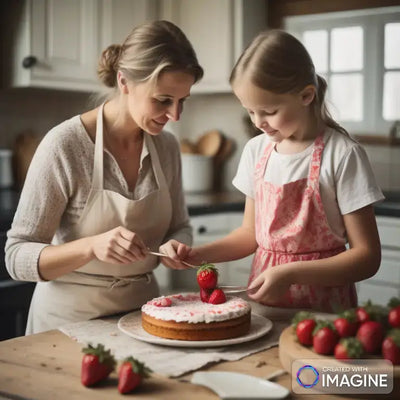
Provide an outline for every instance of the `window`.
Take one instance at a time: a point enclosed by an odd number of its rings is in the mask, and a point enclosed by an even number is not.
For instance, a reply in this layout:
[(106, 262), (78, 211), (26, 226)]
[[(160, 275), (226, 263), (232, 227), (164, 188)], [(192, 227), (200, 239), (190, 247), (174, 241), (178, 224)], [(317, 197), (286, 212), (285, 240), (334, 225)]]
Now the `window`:
[(328, 83), (327, 100), (332, 116), (353, 134), (387, 135), (395, 120), (400, 120), (400, 7), (388, 7), (383, 8), (288, 17), (285, 20), (285, 29), (300, 39), (309, 52), (314, 62), (317, 73), (325, 78)]

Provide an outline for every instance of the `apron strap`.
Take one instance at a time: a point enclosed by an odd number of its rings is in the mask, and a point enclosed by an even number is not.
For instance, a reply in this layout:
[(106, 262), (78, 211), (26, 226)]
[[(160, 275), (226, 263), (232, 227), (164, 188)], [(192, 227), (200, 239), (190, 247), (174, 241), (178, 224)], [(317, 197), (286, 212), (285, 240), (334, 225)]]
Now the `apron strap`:
[(95, 145), (94, 162), (93, 167), (93, 171), (92, 188), (96, 190), (103, 190), (104, 185), (103, 176), (103, 114), (104, 102), (99, 108), (97, 116), (96, 128)]
[(308, 175), (308, 186), (314, 190), (318, 189), (319, 182), (319, 178), (321, 166), (322, 155), (324, 148), (323, 134), (321, 132), (317, 137), (314, 143)]
[(274, 147), (274, 143), (269, 142), (265, 148), (263, 155), (260, 159), (256, 165), (255, 170), (255, 177), (258, 178), (262, 178), (264, 175), (266, 167), (267, 162)]

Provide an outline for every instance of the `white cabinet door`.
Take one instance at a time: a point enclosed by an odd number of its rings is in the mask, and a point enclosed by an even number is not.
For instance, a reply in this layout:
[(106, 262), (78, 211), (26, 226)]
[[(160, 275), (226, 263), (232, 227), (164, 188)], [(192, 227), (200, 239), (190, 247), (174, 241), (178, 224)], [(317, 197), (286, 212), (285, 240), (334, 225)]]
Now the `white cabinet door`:
[(157, 14), (157, 0), (25, 0), (25, 6), (22, 23), (18, 33), (12, 80), (12, 86), (29, 86), (84, 91), (99, 91), (102, 87), (97, 77), (97, 64), (102, 50), (112, 43), (121, 43), (134, 26), (155, 18)]
[(95, 0), (27, 0), (25, 10), (23, 24), (19, 37), (17, 53), (15, 59), (15, 73), (13, 82), (14, 86), (32, 86), (52, 88), (90, 90), (96, 85), (96, 62), (99, 52), (98, 24), (97, 19), (98, 8)]
[(204, 69), (205, 73), (202, 81), (193, 87), (193, 93), (230, 92), (229, 77), (234, 63), (250, 40), (260, 31), (266, 28), (266, 13), (265, 0), (200, 0), (162, 0), (160, 4), (160, 18), (172, 21), (181, 28), (191, 42), (196, 52), (200, 64)]
[(360, 303), (370, 300), (374, 303), (386, 306), (391, 297), (400, 297), (400, 219), (391, 217), (381, 217), (377, 216), (377, 222), (382, 248), (382, 258), (380, 267), (377, 273), (372, 277), (366, 280), (357, 283), (357, 291)]
[(99, 33), (101, 36), (101, 50), (112, 44), (122, 44), (123, 40), (126, 38), (133, 28), (145, 22), (157, 19), (158, 7), (158, 0), (97, 0), (101, 2), (100, 21), (101, 30)]

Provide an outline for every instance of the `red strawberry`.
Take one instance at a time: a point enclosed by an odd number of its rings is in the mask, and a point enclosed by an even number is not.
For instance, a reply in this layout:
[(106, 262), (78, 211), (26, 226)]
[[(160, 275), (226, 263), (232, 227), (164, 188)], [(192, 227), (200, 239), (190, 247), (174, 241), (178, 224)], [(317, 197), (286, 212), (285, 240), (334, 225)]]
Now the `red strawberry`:
[(332, 354), (335, 346), (337, 343), (339, 338), (337, 333), (332, 323), (328, 321), (319, 321), (314, 329), (313, 334), (313, 347), (315, 351), (319, 354)]
[(209, 298), (208, 303), (213, 304), (219, 304), (224, 303), (226, 302), (226, 298), (225, 294), (222, 289), (218, 289), (213, 290)]
[(339, 343), (335, 345), (334, 351), (334, 355), (336, 359), (351, 359), (360, 358), (363, 354), (364, 350), (362, 344), (357, 338), (351, 337), (341, 339)]
[(334, 325), (340, 337), (348, 337), (355, 336), (358, 328), (358, 325), (356, 313), (354, 310), (348, 310), (339, 315), (339, 318), (335, 319)]
[(207, 303), (209, 302), (209, 298), (211, 294), (212, 290), (208, 289), (206, 289), (200, 288), (200, 297), (202, 302)]
[(306, 346), (311, 346), (313, 343), (313, 338), (312, 334), (314, 329), (316, 325), (316, 323), (314, 319), (304, 319), (297, 324), (296, 331), (296, 335), (298, 339), (299, 343), (300, 343)]
[(395, 365), (400, 365), (400, 329), (391, 329), (388, 334), (384, 340), (382, 344), (382, 354), (384, 358), (390, 361)]
[(370, 320), (370, 317), (367, 311), (362, 307), (358, 307), (356, 310), (357, 321), (361, 324), (365, 322)]
[(212, 264), (202, 264), (200, 268), (198, 269), (197, 274), (197, 281), (200, 287), (200, 288), (207, 289), (213, 289), (216, 287), (217, 283), (218, 276), (218, 272), (214, 265)]
[(384, 324), (387, 320), (388, 308), (380, 305), (374, 304), (369, 300), (368, 302), (361, 307), (358, 307), (356, 310), (357, 319), (360, 324), (367, 321), (376, 321)]
[(376, 321), (365, 321), (359, 328), (356, 336), (362, 344), (366, 352), (372, 354), (376, 353), (380, 350), (383, 339), (383, 328), (381, 323)]
[(81, 380), (82, 384), (86, 386), (90, 386), (107, 378), (110, 373), (114, 370), (115, 364), (115, 358), (111, 355), (110, 350), (105, 351), (104, 345), (98, 344), (96, 348), (90, 344), (82, 350), (85, 353), (82, 360), (81, 371)]
[(392, 327), (396, 328), (400, 328), (400, 305), (398, 306), (393, 308), (389, 311), (388, 320), (388, 321), (391, 326)]
[(142, 381), (142, 379), (148, 377), (152, 371), (142, 363), (132, 357), (127, 357), (123, 362), (120, 367), (118, 377), (118, 389), (121, 394), (128, 393), (134, 390)]

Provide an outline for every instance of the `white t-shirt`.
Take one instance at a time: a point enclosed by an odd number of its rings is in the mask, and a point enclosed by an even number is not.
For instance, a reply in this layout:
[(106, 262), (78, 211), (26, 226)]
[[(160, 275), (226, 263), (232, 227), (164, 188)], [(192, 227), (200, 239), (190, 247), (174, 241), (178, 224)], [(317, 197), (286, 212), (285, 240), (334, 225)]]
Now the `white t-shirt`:
[[(383, 195), (377, 184), (366, 153), (360, 145), (349, 137), (332, 129), (327, 129), (324, 134), (324, 141), (325, 145), (322, 157), (320, 175), (320, 191), (322, 201), (329, 225), (334, 232), (345, 239), (346, 235), (342, 216), (384, 199)], [(312, 144), (303, 151), (295, 154), (280, 154), (274, 149), (267, 164), (264, 177), (265, 181), (278, 185), (281, 185), (307, 177), (313, 146)], [(264, 133), (251, 139), (246, 145), (242, 154), (236, 175), (233, 180), (233, 185), (250, 198), (254, 199), (255, 193), (254, 172), (257, 163), (262, 156), (267, 145), (270, 141)]]

